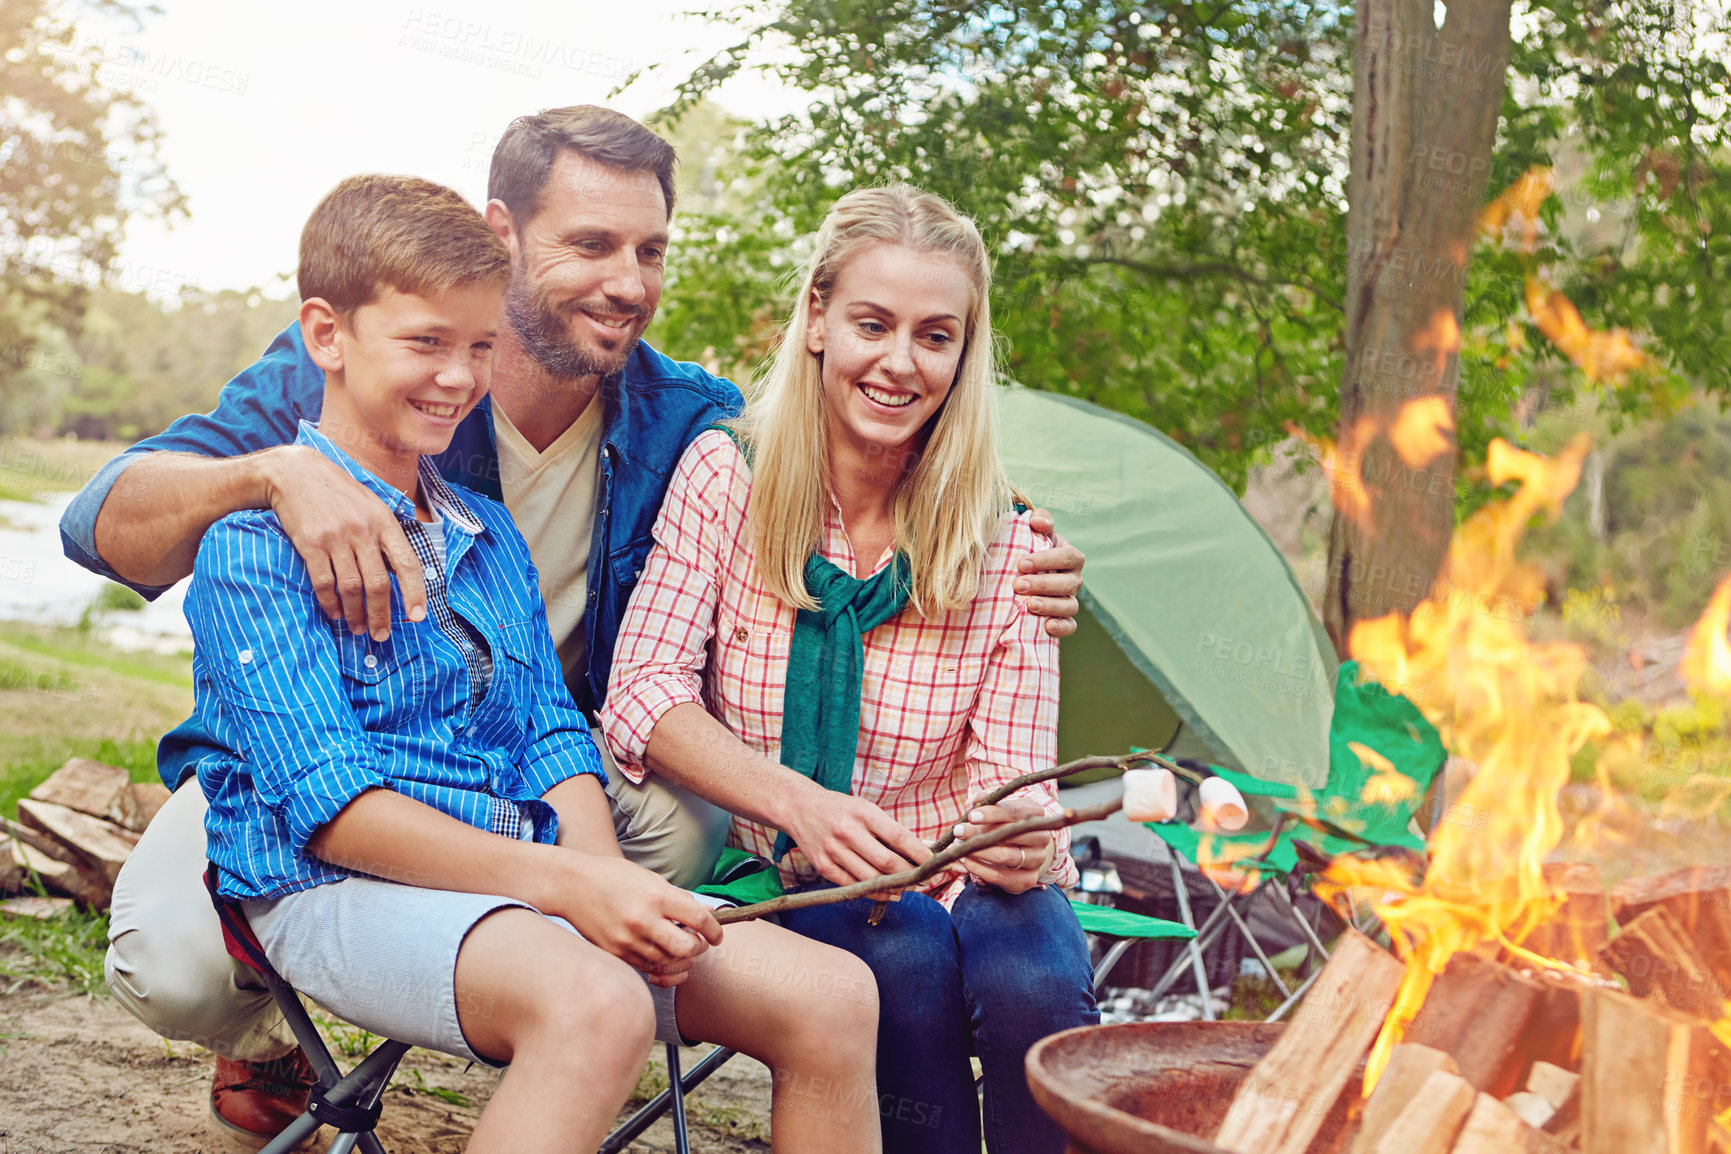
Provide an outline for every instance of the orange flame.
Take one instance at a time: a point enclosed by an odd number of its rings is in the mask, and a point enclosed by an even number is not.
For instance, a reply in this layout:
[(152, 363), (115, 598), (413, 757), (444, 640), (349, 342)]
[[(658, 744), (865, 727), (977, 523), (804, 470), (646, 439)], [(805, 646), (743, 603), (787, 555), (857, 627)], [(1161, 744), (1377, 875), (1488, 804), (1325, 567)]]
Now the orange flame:
[(1488, 821), (1455, 821), (1445, 814), (1432, 830), (1426, 876), (1416, 883), (1399, 863), (1338, 858), (1316, 889), (1326, 899), (1366, 886), (1387, 895), (1376, 910), (1407, 965), (1407, 977), (1371, 1057), (1365, 1093), (1373, 1087), (1391, 1051), (1422, 1004), (1433, 979), (1457, 951), (1501, 948), (1545, 967), (1560, 964), (1520, 950), (1518, 943), (1552, 912), (1559, 900), (1541, 871), (1545, 859), (1564, 835), (1556, 798), (1569, 777), (1571, 755), (1611, 726), (1601, 709), (1577, 700), (1577, 686), (1588, 660), (1579, 645), (1529, 642), (1520, 615), (1487, 611), (1487, 606), (1535, 604), (1542, 596), (1542, 573), (1516, 559), (1516, 546), (1529, 521), (1542, 511), (1554, 517), (1577, 480), (1589, 445), (1584, 435), (1551, 460), (1493, 441), (1486, 465), (1492, 483), (1518, 482), (1514, 495), (1480, 509), (1458, 529), (1431, 597), (1407, 619), (1395, 614), (1355, 624), (1348, 647), (1369, 676), (1413, 701), (1440, 732), (1448, 750), (1478, 769), (1451, 811), (1485, 815)]
[(1718, 587), (1698, 622), (1689, 635), (1679, 668), (1679, 674), (1686, 683), (1701, 691), (1721, 696), (1731, 695), (1731, 644), (1727, 640), (1727, 629), (1731, 622), (1731, 577), (1727, 577)]
[[(1330, 484), (1333, 507), (1368, 532), (1373, 529), (1372, 498), (1362, 474), (1365, 456), (1379, 435), (1385, 435), (1406, 468), (1418, 470), (1453, 448), (1454, 420), (1448, 398), (1431, 394), (1410, 399), (1391, 418), (1369, 413), (1355, 419), (1339, 444), (1289, 425), (1289, 430), (1310, 446)], [(1436, 349), (1440, 361), (1458, 348), (1459, 333), (1451, 311), (1441, 310), (1430, 328), (1415, 341), (1416, 350)]]
[(1523, 227), (1523, 249), (1530, 253), (1537, 245), (1540, 206), (1551, 195), (1554, 169), (1543, 166), (1533, 166), (1488, 205), (1481, 214), (1479, 228), (1482, 233), (1493, 235), (1502, 233), (1512, 217), (1518, 220)]
[(1620, 376), (1642, 366), (1647, 358), (1635, 347), (1628, 331), (1623, 329), (1595, 330), (1586, 325), (1577, 308), (1561, 292), (1543, 284), (1536, 276), (1528, 276), (1526, 289), (1528, 309), (1541, 332), (1593, 382)]
[[(1420, 469), (1453, 448), (1452, 434), (1455, 425), (1447, 398), (1439, 396), (1413, 398), (1402, 406), (1389, 431), (1389, 440), (1408, 469)], [(1451, 326), (1453, 322), (1452, 313), (1445, 313)], [(1458, 348), (1458, 331), (1455, 342)]]

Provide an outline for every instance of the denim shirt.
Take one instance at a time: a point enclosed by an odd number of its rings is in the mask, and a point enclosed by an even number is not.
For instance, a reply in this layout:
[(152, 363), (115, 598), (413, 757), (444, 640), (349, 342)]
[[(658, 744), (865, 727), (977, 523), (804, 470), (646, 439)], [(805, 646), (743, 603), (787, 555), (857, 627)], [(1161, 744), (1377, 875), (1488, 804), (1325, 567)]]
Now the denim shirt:
[[(735, 386), (693, 364), (673, 361), (640, 341), (620, 374), (604, 380), (598, 394), (604, 408), (595, 526), (590, 544), (584, 658), (569, 687), (579, 707), (597, 711), (604, 699), (620, 622), (653, 541), (650, 535), (669, 480), (686, 446), (713, 422), (738, 413), (743, 402)], [(272, 343), (263, 356), (225, 385), (213, 412), (186, 416), (110, 461), (77, 495), (59, 522), (64, 550), (70, 560), (153, 599), (166, 589), (124, 581), (97, 553), (94, 538), (96, 519), (118, 475), (145, 453), (163, 450), (226, 458), (295, 442), (300, 421), (316, 421), (322, 404), (324, 376), (305, 351), (298, 324), (291, 324)], [(444, 478), (498, 501), (503, 496), (489, 397), (484, 399), (456, 430), (449, 448), (434, 462)], [(175, 788), (200, 757), (218, 748), (195, 716), (166, 736), (159, 748), (159, 771), (168, 787)]]
[[(557, 815), (541, 796), (558, 784), (584, 772), (606, 779), (587, 724), (566, 693), (527, 547), (503, 505), (471, 494), (466, 499), (424, 463), (422, 484), (444, 521), (445, 559), (439, 606), (471, 625), (492, 656), (490, 686), (477, 702), (466, 653), (432, 618), (410, 622), (394, 588), (390, 637), (381, 643), (324, 616), (306, 566), (271, 510), (236, 511), (212, 525), (201, 542), (184, 609), (194, 636), (195, 715), (226, 752), (204, 756), (196, 768), (209, 804), (206, 820), (208, 857), (219, 869), (223, 895), (245, 899), (277, 897), (351, 875), (308, 854), (307, 841), (359, 794), (374, 788), (389, 788), (478, 828), (499, 830), (501, 811), (530, 818), (535, 841), (551, 844), (557, 834)], [(308, 423), (296, 437), (337, 463), (407, 522), (416, 516), (410, 498), (362, 468)]]

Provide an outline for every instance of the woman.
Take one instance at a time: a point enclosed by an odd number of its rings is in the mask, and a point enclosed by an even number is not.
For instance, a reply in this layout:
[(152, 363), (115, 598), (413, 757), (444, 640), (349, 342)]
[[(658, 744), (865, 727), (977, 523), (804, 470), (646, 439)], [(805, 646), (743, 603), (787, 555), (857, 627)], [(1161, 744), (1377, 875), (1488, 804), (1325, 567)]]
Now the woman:
[[(709, 776), (684, 779), (734, 811), (733, 843), (777, 859), (790, 887), (873, 876), (928, 853), (925, 846), (959, 820), (977, 830), (1059, 807), (1052, 787), (1036, 787), (991, 808), (972, 804), (989, 787), (1054, 761), (1057, 712), (1057, 647), (1014, 594), (1015, 559), (1044, 544), (1011, 505), (1011, 491), (998, 457), (988, 389), (994, 379), (987, 254), (974, 226), (939, 198), (903, 186), (853, 191), (826, 218), (788, 329), (751, 406), (733, 430), (707, 432), (688, 449), (668, 490), (651, 555), (623, 625), (602, 723), (627, 775), (704, 761)], [(1058, 886), (1075, 879), (1065, 834), (1032, 833), (974, 856), (900, 899), (875, 926), (869, 899), (784, 914), (788, 928), (855, 953), (874, 970), (880, 994), (878, 1087), (886, 1150), (978, 1150), (981, 1132), (968, 1056), (979, 1056), (985, 1073), (985, 1137), (992, 1154), (1063, 1149), (1063, 1136), (1033, 1103), (1022, 1072), (1026, 1047), (1049, 1032), (1096, 1021), (1085, 940)], [(868, 816), (875, 842), (831, 836), (844, 823), (812, 820), (814, 794)]]

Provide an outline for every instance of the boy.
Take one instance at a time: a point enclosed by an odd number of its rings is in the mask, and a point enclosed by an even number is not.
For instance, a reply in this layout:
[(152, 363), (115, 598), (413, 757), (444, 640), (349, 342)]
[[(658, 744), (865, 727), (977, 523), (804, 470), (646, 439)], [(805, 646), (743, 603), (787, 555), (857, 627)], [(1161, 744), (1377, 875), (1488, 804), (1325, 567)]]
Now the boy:
[[(194, 634), (197, 715), (230, 754), (200, 761), (209, 853), (225, 896), (240, 899), (272, 962), (296, 988), (353, 1023), (394, 1038), (495, 1064), (511, 1064), (473, 1134), (471, 1150), (593, 1149), (632, 1087), (651, 1037), (703, 1036), (760, 1057), (777, 1073), (772, 1119), (778, 1149), (876, 1150), (872, 1078), (875, 987), (853, 959), (769, 925), (738, 926), (726, 936), (702, 903), (623, 857), (614, 838), (597, 748), (565, 688), (526, 545), (502, 505), (444, 482), (429, 461), (486, 393), (509, 255), (484, 220), (454, 192), (415, 178), (368, 176), (343, 181), (316, 209), (302, 234), (300, 334), (326, 382), (318, 427), (302, 422), (297, 442), (332, 460), (394, 513), (423, 566), (429, 613), (411, 622), (394, 587), (388, 638), (352, 633), (324, 616), (307, 566), (270, 510), (235, 512), (214, 523), (201, 542), (185, 609)], [(840, 1109), (802, 1110), (781, 1091), (812, 1077), (855, 1088)], [(766, 976), (788, 968), (837, 975), (831, 984), (777, 988)]]

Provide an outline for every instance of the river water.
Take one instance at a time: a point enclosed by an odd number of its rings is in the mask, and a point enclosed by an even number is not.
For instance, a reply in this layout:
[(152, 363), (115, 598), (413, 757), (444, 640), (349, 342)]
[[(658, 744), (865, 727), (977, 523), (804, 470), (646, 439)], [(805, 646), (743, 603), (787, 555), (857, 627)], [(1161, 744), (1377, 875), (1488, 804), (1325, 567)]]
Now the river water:
[[(0, 501), (0, 619), (74, 626), (108, 581), (65, 558), (58, 529), (59, 518), (75, 494), (63, 493), (38, 502)], [(118, 647), (173, 652), (191, 648), (191, 637), (181, 609), (186, 582), (181, 582), (139, 612), (110, 611), (99, 618), (101, 636)]]

